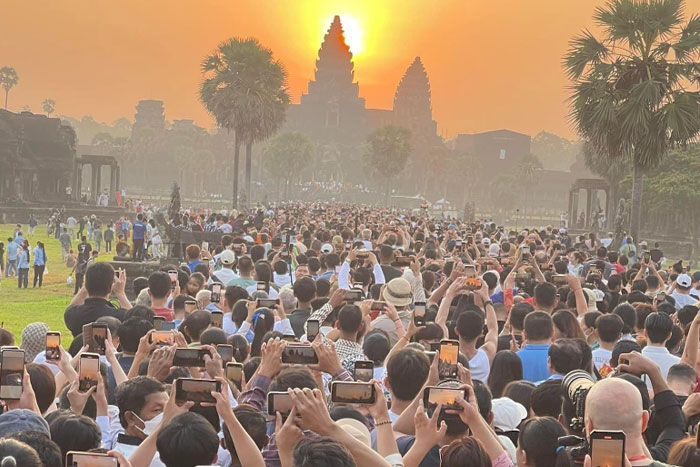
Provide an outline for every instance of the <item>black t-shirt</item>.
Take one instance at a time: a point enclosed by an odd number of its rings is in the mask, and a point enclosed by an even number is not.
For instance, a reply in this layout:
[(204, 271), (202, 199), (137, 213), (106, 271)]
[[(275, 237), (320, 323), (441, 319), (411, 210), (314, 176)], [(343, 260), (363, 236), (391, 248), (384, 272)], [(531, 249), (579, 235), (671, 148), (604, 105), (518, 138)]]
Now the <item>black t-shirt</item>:
[(78, 262), (85, 262), (89, 259), (92, 248), (90, 244), (86, 242), (81, 242), (78, 246), (77, 248), (78, 252)]
[(392, 266), (388, 265), (382, 265), (381, 268), (385, 277), (385, 279), (386, 283), (387, 283), (393, 279), (396, 278), (402, 277), (402, 272), (398, 269)]
[(82, 333), (82, 325), (94, 322), (99, 318), (103, 316), (112, 316), (117, 318), (123, 320), (126, 310), (116, 307), (109, 302), (101, 298), (86, 298), (84, 305), (74, 305), (67, 308), (64, 313), (64, 321), (67, 327), (71, 332), (74, 337)]

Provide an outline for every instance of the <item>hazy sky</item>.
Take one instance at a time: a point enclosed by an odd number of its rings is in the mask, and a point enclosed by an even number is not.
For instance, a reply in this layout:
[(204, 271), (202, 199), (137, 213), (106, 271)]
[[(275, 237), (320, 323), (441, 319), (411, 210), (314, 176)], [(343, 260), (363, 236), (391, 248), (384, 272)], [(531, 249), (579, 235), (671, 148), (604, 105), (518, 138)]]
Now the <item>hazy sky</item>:
[[(18, 111), (26, 104), (37, 113), (44, 98), (55, 98), (57, 113), (78, 117), (90, 113), (96, 120), (109, 122), (124, 116), (132, 120), (137, 100), (151, 98), (164, 100), (167, 120), (190, 118), (209, 128), (213, 121), (196, 98), (202, 58), (222, 41), (233, 36), (255, 36), (286, 65), (293, 102), (298, 101), (314, 71), (318, 47), (334, 14), (339, 14), (346, 28), (351, 48), (356, 50), (355, 75), (369, 108), (391, 108), (395, 89), (404, 71), (416, 55), (421, 56), (430, 77), (434, 116), (442, 135), (507, 128), (533, 135), (543, 129), (573, 138), (567, 118), (567, 82), (560, 63), (570, 38), (583, 29), (593, 27), (591, 17), (595, 6), (604, 2), (591, 0), (252, 0), (34, 0), (28, 1), (0, 0), (0, 66), (15, 66), (21, 81), (10, 93), (10, 110)], [(686, 15), (700, 12), (700, 0), (687, 0)]]

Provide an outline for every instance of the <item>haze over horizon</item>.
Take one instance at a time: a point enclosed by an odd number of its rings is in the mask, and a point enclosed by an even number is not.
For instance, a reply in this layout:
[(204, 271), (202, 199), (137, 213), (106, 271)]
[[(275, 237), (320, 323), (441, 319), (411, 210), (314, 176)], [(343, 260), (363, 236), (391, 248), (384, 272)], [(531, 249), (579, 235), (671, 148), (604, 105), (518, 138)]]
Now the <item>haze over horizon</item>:
[[(210, 128), (214, 122), (198, 100), (201, 60), (221, 42), (233, 36), (255, 37), (286, 65), (293, 102), (297, 103), (313, 75), (319, 46), (334, 15), (339, 14), (354, 56), (355, 78), (369, 108), (391, 108), (397, 83), (415, 56), (420, 56), (429, 74), (434, 118), (440, 134), (451, 137), (456, 134), (505, 128), (533, 135), (544, 129), (568, 138), (576, 138), (567, 118), (567, 80), (560, 63), (571, 38), (586, 28), (595, 30), (591, 15), (605, 1), (518, 0), (443, 0), (427, 8), (426, 0), (291, 1), (268, 2), (207, 0), (188, 2), (126, 0), (95, 3), (90, 0), (14, 2), (5, 0), (1, 6), (0, 27), (10, 40), (0, 41), (0, 65), (16, 68), (20, 83), (11, 90), (8, 110), (19, 111), (26, 105), (39, 114), (45, 97), (56, 100), (56, 114), (77, 117), (90, 114), (98, 121), (111, 122), (123, 116), (133, 121), (135, 104), (142, 99), (164, 100), (167, 119), (193, 119), (199, 125)], [(686, 0), (686, 17), (700, 10), (700, 0)]]

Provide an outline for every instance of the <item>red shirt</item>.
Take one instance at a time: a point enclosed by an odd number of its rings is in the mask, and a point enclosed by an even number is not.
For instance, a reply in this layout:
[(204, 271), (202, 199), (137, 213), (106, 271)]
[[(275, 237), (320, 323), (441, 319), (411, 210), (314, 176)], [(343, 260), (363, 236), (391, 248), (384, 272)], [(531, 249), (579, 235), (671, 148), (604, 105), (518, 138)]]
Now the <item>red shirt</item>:
[(168, 308), (151, 308), (157, 316), (160, 316), (166, 319), (166, 321), (173, 321), (174, 319), (174, 312), (172, 309)]

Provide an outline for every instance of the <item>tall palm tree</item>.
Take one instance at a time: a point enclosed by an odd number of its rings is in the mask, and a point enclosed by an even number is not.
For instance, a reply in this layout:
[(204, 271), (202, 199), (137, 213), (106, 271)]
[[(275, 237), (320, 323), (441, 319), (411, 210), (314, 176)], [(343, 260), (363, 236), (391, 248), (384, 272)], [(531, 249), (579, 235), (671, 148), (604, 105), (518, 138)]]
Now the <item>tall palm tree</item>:
[(15, 69), (11, 67), (5, 66), (0, 69), (0, 84), (4, 88), (5, 92), (5, 110), (7, 110), (8, 102), (8, 95), (11, 88), (15, 86), (18, 82), (18, 75)]
[(51, 117), (50, 116), (55, 110), (55, 101), (52, 99), (45, 99), (42, 104), (43, 111), (47, 113), (47, 117)]
[(601, 40), (587, 30), (570, 40), (570, 48), (564, 59), (564, 66), (572, 82), (570, 100), (571, 118), (580, 136), (611, 164), (630, 163), (633, 171), (632, 208), (630, 219), (630, 232), (637, 241), (641, 222), (641, 207), (644, 172), (657, 166), (671, 147), (691, 142), (700, 131), (700, 94), (697, 90), (700, 79), (700, 64), (697, 57), (700, 52), (700, 16), (694, 15), (684, 24), (684, 0), (611, 0), (605, 6), (596, 8), (594, 19), (605, 33)]
[(234, 206), (238, 205), (238, 184), (240, 144), (246, 144), (246, 200), (250, 200), (252, 149), (254, 142), (264, 140), (276, 132), (282, 125), (290, 99), (287, 89), (286, 73), (281, 63), (273, 58), (271, 50), (264, 47), (255, 39), (244, 39), (234, 38), (221, 43), (215, 51), (204, 60), (202, 67), (204, 78), (200, 88), (200, 98), (209, 112), (214, 115), (219, 126), (235, 133), (234, 176)]

